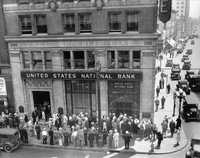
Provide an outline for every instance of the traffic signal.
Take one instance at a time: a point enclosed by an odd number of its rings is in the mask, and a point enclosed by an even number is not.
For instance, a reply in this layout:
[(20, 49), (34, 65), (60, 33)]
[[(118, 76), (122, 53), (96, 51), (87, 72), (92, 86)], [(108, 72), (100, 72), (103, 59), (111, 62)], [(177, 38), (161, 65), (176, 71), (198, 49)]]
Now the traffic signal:
[(159, 16), (160, 22), (161, 20), (164, 24), (165, 23), (170, 20), (171, 16), (172, 1), (173, 0), (160, 0), (159, 3)]

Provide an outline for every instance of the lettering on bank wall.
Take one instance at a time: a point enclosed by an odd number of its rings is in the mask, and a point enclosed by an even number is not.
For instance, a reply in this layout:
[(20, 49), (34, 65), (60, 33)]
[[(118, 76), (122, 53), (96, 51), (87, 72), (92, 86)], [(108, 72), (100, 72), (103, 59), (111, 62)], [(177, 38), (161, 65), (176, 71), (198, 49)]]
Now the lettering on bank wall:
[(130, 73), (124, 72), (126, 73), (107, 72), (109, 73), (105, 72), (97, 73), (91, 72), (85, 73), (87, 72), (21, 72), (21, 75), (23, 79), (61, 79), (65, 80), (78, 79), (106, 79), (104, 80), (119, 79), (138, 79), (140, 78), (140, 74), (138, 73)]

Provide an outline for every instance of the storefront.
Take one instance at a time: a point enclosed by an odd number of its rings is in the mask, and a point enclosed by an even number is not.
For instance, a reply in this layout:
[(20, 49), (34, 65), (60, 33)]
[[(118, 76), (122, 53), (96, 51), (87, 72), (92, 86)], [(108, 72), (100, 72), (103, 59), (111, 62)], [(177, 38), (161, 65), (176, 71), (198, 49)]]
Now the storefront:
[[(98, 109), (98, 105), (99, 103), (102, 109), (106, 109), (103, 106), (107, 106), (108, 112), (114, 112), (118, 115), (120, 112), (130, 114), (135, 114), (139, 115), (140, 111), (140, 83), (142, 74), (138, 72), (124, 72), (126, 73), (118, 72), (38, 72), (22, 71), (21, 76), (25, 85), (25, 91), (29, 94), (26, 98), (30, 100), (31, 104), (31, 108), (28, 110), (32, 110), (35, 108), (43, 110), (48, 110), (45, 112), (53, 113), (57, 112), (57, 107), (63, 107), (64, 113), (73, 114), (77, 114), (81, 112), (85, 112), (92, 116), (97, 115)], [(55, 89), (53, 87), (54, 82), (59, 82), (63, 84), (63, 87), (62, 87), (65, 98), (65, 105), (53, 105), (52, 98), (55, 98), (54, 94), (56, 94)], [(98, 84), (103, 83), (107, 85), (104, 87), (100, 87), (101, 90), (99, 94), (98, 88)], [(33, 83), (36, 82), (39, 84), (31, 88), (27, 83), (29, 82)], [(45, 88), (43, 83), (45, 81), (50, 83), (48, 87)], [(103, 104), (104, 100), (108, 100), (107, 105)], [(97, 100), (99, 96), (100, 100)], [(56, 104), (55, 100), (54, 104)]]

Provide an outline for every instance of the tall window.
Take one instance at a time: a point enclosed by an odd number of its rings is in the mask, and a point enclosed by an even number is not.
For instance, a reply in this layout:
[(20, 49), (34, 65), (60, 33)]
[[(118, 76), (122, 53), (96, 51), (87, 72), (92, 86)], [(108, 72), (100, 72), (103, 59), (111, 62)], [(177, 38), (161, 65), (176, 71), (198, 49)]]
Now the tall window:
[(23, 63), (24, 69), (30, 69), (31, 61), (31, 56), (30, 52), (26, 51), (23, 51), (22, 54)]
[(84, 61), (84, 51), (74, 51), (74, 61), (75, 69), (84, 69), (85, 68)]
[(87, 51), (87, 56), (88, 68), (94, 68), (95, 66), (95, 53), (91, 51)]
[(75, 32), (75, 25), (74, 14), (65, 14), (64, 13), (63, 18), (64, 32)]
[(43, 69), (43, 65), (41, 64), (43, 64), (42, 59), (42, 53), (39, 51), (35, 51), (33, 52), (32, 53), (32, 59), (33, 69), (35, 69), (39, 70)]
[(140, 68), (141, 58), (141, 52), (139, 51), (134, 51), (132, 52), (133, 54), (133, 68)]
[(108, 64), (108, 68), (115, 68), (115, 51), (110, 51), (106, 52), (108, 53), (108, 59), (107, 60)]
[(20, 15), (19, 17), (21, 32), (23, 34), (32, 34), (32, 23), (31, 16), (29, 15)]
[(129, 12), (128, 14), (127, 12), (127, 31), (138, 31), (138, 13), (133, 12)]
[(44, 51), (45, 59), (45, 69), (52, 69), (52, 56), (50, 52), (48, 51)]
[(109, 13), (109, 31), (112, 32), (120, 32), (121, 30), (121, 24), (120, 17), (120, 13), (116, 12), (116, 14), (114, 11), (113, 13)]
[(129, 68), (129, 51), (118, 51), (118, 68)]
[(47, 33), (47, 29), (46, 16), (44, 15), (35, 15), (36, 28), (36, 32), (39, 33)]
[(65, 69), (70, 69), (71, 67), (70, 55), (70, 51), (63, 51), (64, 61), (64, 65)]
[(80, 33), (87, 33), (92, 32), (92, 24), (91, 17), (91, 13), (83, 13), (79, 14), (79, 19), (80, 29)]

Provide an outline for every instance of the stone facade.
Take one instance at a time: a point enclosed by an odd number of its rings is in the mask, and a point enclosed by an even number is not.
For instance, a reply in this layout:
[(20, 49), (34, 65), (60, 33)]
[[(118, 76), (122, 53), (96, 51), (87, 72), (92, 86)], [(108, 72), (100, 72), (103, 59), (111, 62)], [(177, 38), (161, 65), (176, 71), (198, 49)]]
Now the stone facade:
[[(51, 109), (52, 112), (57, 112), (57, 107), (63, 107), (65, 113), (69, 112), (72, 107), (67, 105), (72, 105), (70, 98), (67, 96), (66, 81), (63, 79), (59, 80), (51, 79), (30, 79), (22, 78), (21, 73), (23, 71), (28, 71), (23, 68), (23, 59), (21, 55), (21, 51), (36, 51), (34, 50), (50, 51), (52, 55), (52, 67), (51, 72), (59, 71), (60, 72), (74, 72), (72, 73), (89, 72), (120, 73), (129, 72), (135, 74), (140, 74), (141, 78), (131, 81), (139, 84), (139, 89), (137, 89), (139, 100), (139, 117), (148, 116), (153, 118), (154, 108), (154, 97), (155, 55), (157, 52), (157, 43), (159, 35), (156, 33), (157, 19), (157, 5), (156, 0), (141, 0), (137, 1), (133, 0), (120, 1), (115, 0), (105, 1), (103, 8), (99, 9), (94, 5), (96, 1), (86, 2), (81, 2), (77, 4), (73, 3), (58, 3), (58, 7), (56, 12), (50, 10), (47, 6), (48, 2), (40, 5), (30, 4), (18, 5), (15, 0), (11, 1), (4, 0), (4, 8), (7, 30), (6, 40), (8, 43), (10, 57), (12, 70), (15, 100), (15, 106), (24, 105), (27, 112), (31, 112), (34, 108), (33, 91), (48, 91), (50, 95)], [(125, 31), (126, 25), (122, 24), (121, 32), (117, 33), (110, 33), (108, 29), (108, 21), (107, 16), (109, 11), (121, 11), (122, 15), (131, 10), (137, 10), (140, 14), (138, 31), (129, 33)], [(100, 71), (95, 68), (91, 70), (86, 67), (82, 70), (68, 69), (67, 71), (64, 67), (64, 62), (63, 51), (67, 50), (71, 52), (74, 50), (92, 50), (95, 54), (95, 62), (101, 65)], [(20, 34), (18, 22), (18, 15), (28, 14), (31, 12), (34, 14), (45, 13), (47, 16), (48, 33), (44, 35), (35, 34), (26, 36)], [(117, 50), (127, 50), (131, 52), (134, 50), (139, 50), (141, 54), (140, 68), (134, 69), (130, 66), (128, 69), (108, 69), (107, 52), (109, 50), (114, 50), (116, 55)], [(77, 14), (88, 11), (92, 13), (92, 33), (81, 34), (76, 24), (75, 33), (73, 34), (64, 34), (62, 25), (61, 14), (75, 12), (75, 20)], [(96, 84), (99, 82), (99, 93), (96, 88), (95, 97), (97, 98), (90, 98), (97, 103), (98, 99), (98, 93), (100, 98), (101, 115), (108, 115), (109, 109), (109, 81), (113, 81), (108, 79), (99, 80), (94, 78)], [(34, 69), (29, 69), (28, 72), (34, 72)], [(132, 61), (132, 56), (130, 55), (130, 61)], [(49, 72), (43, 69), (42, 72)], [(119, 80), (126, 82), (129, 80)], [(72, 65), (75, 64), (71, 60)]]

